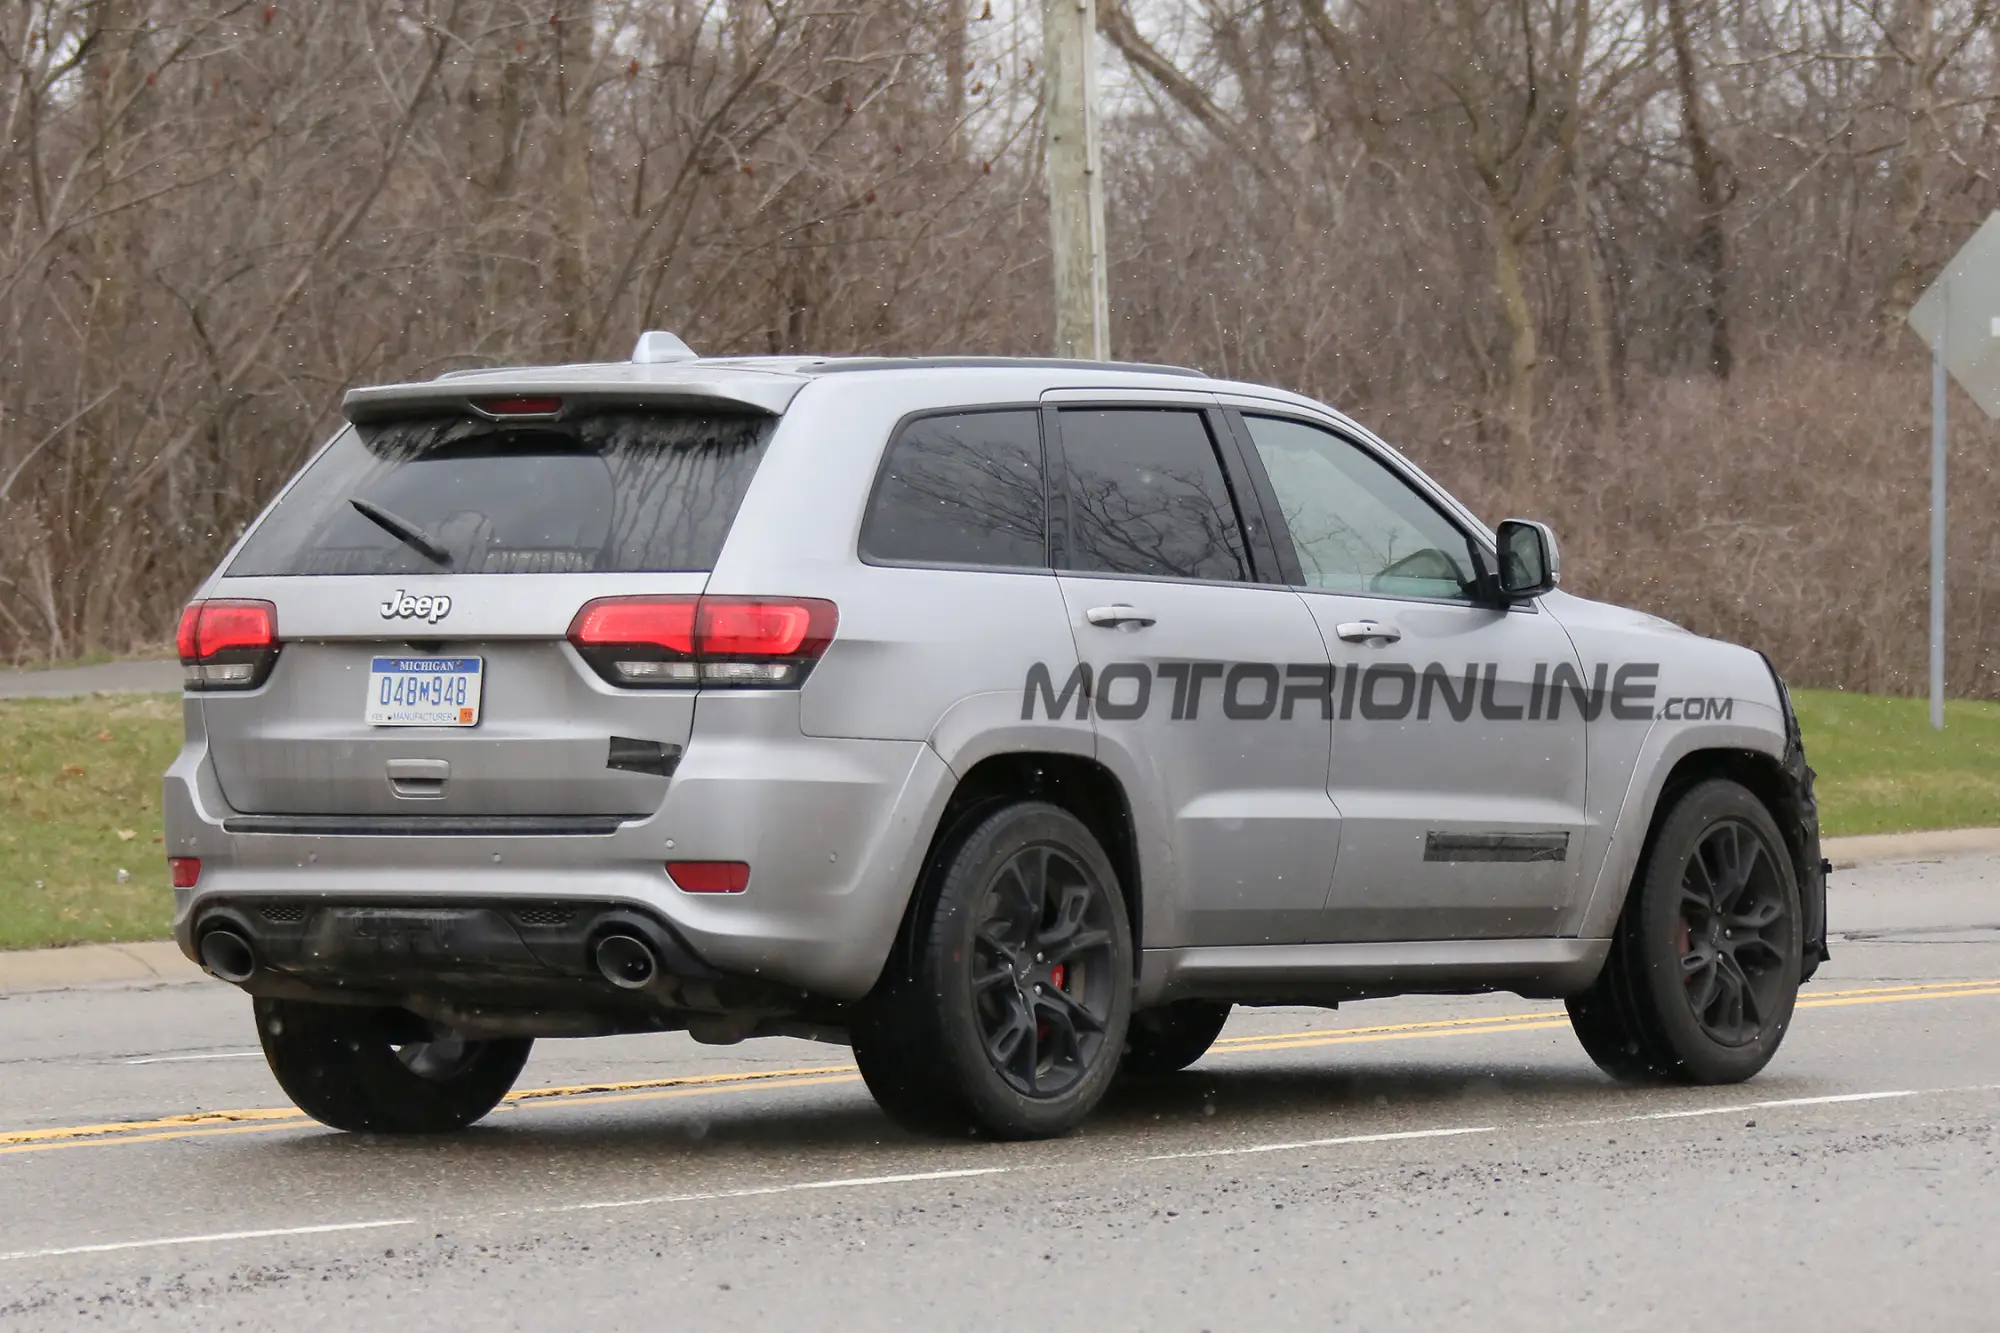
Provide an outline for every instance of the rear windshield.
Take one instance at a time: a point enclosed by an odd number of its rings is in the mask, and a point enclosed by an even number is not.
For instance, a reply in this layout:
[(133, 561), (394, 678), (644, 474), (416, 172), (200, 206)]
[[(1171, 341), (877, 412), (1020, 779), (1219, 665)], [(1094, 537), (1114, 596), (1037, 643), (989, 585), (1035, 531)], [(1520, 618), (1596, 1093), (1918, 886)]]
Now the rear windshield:
[(229, 569), (233, 576), (706, 571), (712, 567), (775, 426), (774, 417), (606, 410), (530, 426), (452, 416), (360, 425), (343, 432), (256, 529)]

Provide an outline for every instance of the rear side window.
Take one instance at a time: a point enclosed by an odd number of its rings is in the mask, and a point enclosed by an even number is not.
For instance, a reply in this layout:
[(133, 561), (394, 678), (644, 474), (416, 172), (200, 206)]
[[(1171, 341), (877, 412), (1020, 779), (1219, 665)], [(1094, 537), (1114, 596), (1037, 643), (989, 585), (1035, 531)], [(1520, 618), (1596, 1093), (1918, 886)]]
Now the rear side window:
[(712, 567), (774, 428), (776, 418), (607, 409), (533, 426), (450, 416), (355, 426), (342, 433), (258, 527), (228, 571), (235, 576), (286, 575), (708, 571)]
[(1070, 568), (1083, 571), (1245, 582), (1251, 578), (1242, 534), (1226, 480), (1201, 413), (1166, 409), (1073, 409), (1058, 414), (1069, 493)]
[(1045, 482), (1038, 413), (1032, 410), (997, 410), (925, 417), (908, 423), (892, 442), (861, 530), (860, 549), (864, 558), (886, 562), (1047, 569)]

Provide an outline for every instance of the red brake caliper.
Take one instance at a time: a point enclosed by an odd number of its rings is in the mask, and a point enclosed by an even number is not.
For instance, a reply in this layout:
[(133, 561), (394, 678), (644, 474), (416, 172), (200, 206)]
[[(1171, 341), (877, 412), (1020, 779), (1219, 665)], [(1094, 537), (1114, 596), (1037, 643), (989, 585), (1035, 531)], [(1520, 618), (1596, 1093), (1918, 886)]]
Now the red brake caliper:
[[(1052, 967), (1050, 979), (1054, 988), (1059, 990), (1063, 988), (1066, 978), (1066, 965), (1058, 964)], [(1050, 1030), (1049, 1025), (1046, 1020), (1038, 1020), (1037, 1027), (1037, 1036), (1038, 1042), (1047, 1042)]]

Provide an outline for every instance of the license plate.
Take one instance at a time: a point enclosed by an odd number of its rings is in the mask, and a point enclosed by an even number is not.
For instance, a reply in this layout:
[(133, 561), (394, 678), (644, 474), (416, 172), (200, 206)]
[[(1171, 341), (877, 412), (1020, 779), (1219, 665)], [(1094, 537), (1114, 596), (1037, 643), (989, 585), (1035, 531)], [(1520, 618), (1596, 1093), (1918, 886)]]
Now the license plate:
[(400, 657), (374, 657), (371, 662), (365, 721), (376, 726), (471, 727), (478, 723), (483, 673), (482, 658)]

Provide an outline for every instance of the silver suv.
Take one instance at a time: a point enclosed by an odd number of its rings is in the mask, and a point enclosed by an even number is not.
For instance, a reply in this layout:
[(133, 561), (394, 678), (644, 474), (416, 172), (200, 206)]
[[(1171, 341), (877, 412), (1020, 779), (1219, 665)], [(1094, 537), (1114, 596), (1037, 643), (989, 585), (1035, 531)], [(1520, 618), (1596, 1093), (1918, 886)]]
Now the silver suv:
[(851, 1042), (870, 1091), (904, 1125), (1009, 1138), (1058, 1134), (1079, 1123), (1115, 1076), (1175, 1071), (1203, 1054), (1234, 1004), (1323, 1004), (1402, 993), (1500, 990), (1564, 999), (1590, 1057), (1619, 1078), (1747, 1079), (1771, 1058), (1824, 947), (1824, 874), (1811, 781), (1784, 686), (1759, 654), (1558, 591), (1555, 541), (1539, 523), (1485, 525), (1371, 433), (1308, 398), (1166, 367), (1002, 359), (697, 358), (668, 334), (647, 334), (631, 363), (480, 371), (348, 393), (343, 427), (229, 553), (183, 618), (187, 742), (164, 784), (177, 939), (190, 957), (253, 995), (262, 1045), (285, 1092), (330, 1126), (396, 1133), (455, 1129), (484, 1116), (511, 1087), (535, 1037), (683, 1030), (708, 1043), (779, 1033)]

